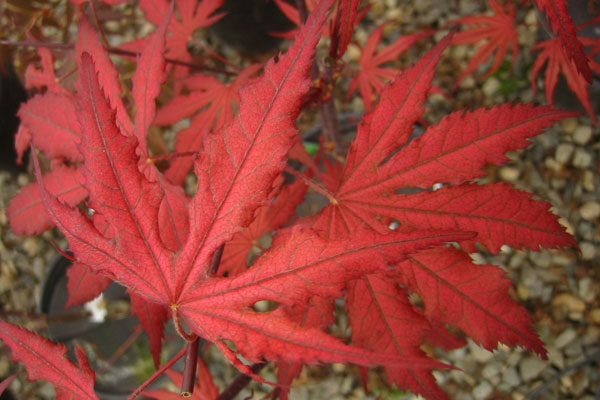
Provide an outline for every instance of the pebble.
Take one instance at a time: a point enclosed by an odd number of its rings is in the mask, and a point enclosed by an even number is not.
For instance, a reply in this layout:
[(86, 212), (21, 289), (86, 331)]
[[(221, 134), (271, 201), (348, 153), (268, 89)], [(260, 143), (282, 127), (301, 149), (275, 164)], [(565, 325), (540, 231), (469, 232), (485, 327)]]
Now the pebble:
[(577, 118), (567, 118), (563, 120), (562, 120), (560, 124), (564, 133), (574, 133), (578, 126), (579, 126), (578, 123)]
[(574, 142), (578, 144), (583, 145), (587, 144), (590, 140), (592, 136), (592, 130), (591, 126), (589, 126), (581, 125), (576, 128), (573, 134), (573, 138)]
[(538, 377), (547, 367), (547, 363), (537, 357), (533, 356), (523, 359), (520, 365), (520, 374), (523, 381), (528, 382)]
[(559, 349), (563, 348), (564, 347), (573, 341), (577, 336), (577, 335), (576, 331), (572, 328), (567, 328), (567, 329), (560, 333), (557, 337), (554, 342), (554, 346), (555, 346)]
[(595, 176), (593, 172), (589, 170), (585, 170), (582, 179), (582, 185), (584, 189), (592, 193), (595, 189)]
[(551, 304), (555, 307), (560, 307), (564, 306), (571, 312), (581, 312), (585, 311), (586, 305), (581, 299), (574, 295), (570, 293), (561, 293), (554, 297)]
[(569, 160), (574, 152), (575, 148), (572, 144), (568, 143), (561, 143), (561, 144), (557, 146), (555, 153), (555, 159), (561, 164), (566, 164)]
[(486, 381), (484, 381), (479, 384), (473, 389), (472, 393), (475, 399), (487, 399), (488, 397), (492, 392), (492, 386)]
[(520, 176), (521, 175), (521, 171), (517, 168), (511, 167), (502, 167), (499, 172), (501, 179), (507, 182), (516, 182)]
[(594, 201), (590, 201), (583, 204), (579, 209), (582, 218), (588, 221), (592, 221), (600, 216), (600, 203)]
[(596, 286), (590, 277), (583, 277), (578, 283), (578, 293), (581, 298), (587, 303), (593, 302), (596, 297), (597, 291)]
[(578, 148), (575, 152), (573, 158), (572, 164), (577, 168), (581, 169), (585, 169), (589, 167), (591, 165), (592, 161), (592, 155), (591, 155), (586, 151), (584, 149)]
[(589, 314), (589, 317), (592, 322), (596, 324), (600, 324), (600, 308), (596, 308), (592, 310), (591, 310)]
[(487, 97), (491, 97), (493, 95), (500, 89), (501, 85), (500, 81), (496, 78), (494, 77), (490, 77), (492, 78), (487, 79), (483, 85), (482, 90), (482, 91)]
[(503, 382), (509, 386), (509, 387), (513, 387), (518, 386), (521, 382), (519, 375), (517, 372), (516, 368), (512, 367), (507, 369), (503, 372), (502, 378)]

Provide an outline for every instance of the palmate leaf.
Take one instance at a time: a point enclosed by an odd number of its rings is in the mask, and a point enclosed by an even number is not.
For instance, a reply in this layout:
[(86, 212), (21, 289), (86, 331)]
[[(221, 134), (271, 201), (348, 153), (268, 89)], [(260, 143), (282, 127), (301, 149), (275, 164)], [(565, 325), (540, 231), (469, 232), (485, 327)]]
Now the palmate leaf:
[(511, 66), (515, 63), (518, 53), (518, 34), (515, 24), (515, 10), (510, 0), (504, 6), (495, 0), (489, 0), (489, 4), (495, 14), (491, 16), (484, 15), (463, 17), (452, 22), (452, 24), (465, 25), (476, 25), (474, 27), (458, 33), (453, 38), (452, 44), (476, 44), (482, 41), (486, 42), (479, 46), (476, 53), (470, 58), (468, 66), (461, 74), (455, 84), (455, 88), (469, 75), (476, 71), (478, 67), (486, 62), (493, 54), (493, 60), (487, 72), (481, 78), (489, 77), (501, 67), (510, 46), (512, 51)]
[[(598, 124), (597, 116), (592, 107), (589, 96), (587, 83), (584, 76), (578, 73), (577, 66), (568, 59), (568, 53), (564, 50), (562, 42), (557, 37), (535, 44), (532, 50), (539, 50), (532, 68), (532, 76), (531, 80), (533, 93), (535, 94), (537, 90), (537, 77), (543, 66), (546, 64), (544, 80), (545, 97), (548, 104), (553, 104), (554, 91), (558, 82), (559, 73), (565, 76), (569, 89), (575, 94), (590, 117), (594, 126)], [(592, 59), (591, 66), (600, 71), (600, 65)], [(588, 45), (592, 45), (588, 38), (583, 37), (579, 39), (585, 40)]]
[(384, 26), (382, 25), (375, 30), (369, 37), (365, 46), (362, 50), (361, 56), (358, 63), (359, 67), (349, 85), (347, 96), (348, 99), (358, 88), (366, 111), (368, 112), (372, 110), (374, 102), (383, 89), (387, 82), (395, 78), (400, 70), (382, 66), (384, 64), (395, 60), (418, 41), (432, 35), (434, 31), (423, 31), (401, 36), (391, 44), (377, 51), (377, 48), (381, 40)]
[[(533, 249), (573, 245), (574, 241), (557, 222), (546, 203), (532, 199), (530, 194), (518, 191), (505, 184), (480, 185), (469, 181), (482, 176), (485, 165), (504, 163), (506, 151), (527, 147), (529, 138), (561, 119), (576, 114), (551, 108), (516, 104), (451, 114), (426, 130), (419, 138), (409, 140), (414, 123), (420, 118), (436, 65), (441, 53), (451, 40), (450, 34), (415, 65), (402, 72), (385, 89), (375, 109), (363, 118), (338, 180), (322, 180), (322, 189), (330, 202), (323, 210), (305, 221), (322, 237), (331, 240), (350, 240), (359, 231), (366, 229), (389, 234), (392, 221), (402, 229), (448, 229), (477, 233), (476, 237), (457, 241), (465, 251), (475, 251), (475, 243), (481, 243), (494, 253), (504, 244)], [(444, 347), (458, 344), (451, 336), (430, 334), (445, 324), (455, 325), (488, 349), (494, 349), (500, 341), (512, 346), (520, 345), (545, 357), (543, 345), (533, 330), (527, 312), (511, 300), (507, 293), (508, 281), (502, 278), (501, 270), (488, 266), (474, 266), (464, 251), (442, 247), (408, 256), (408, 260), (398, 263), (396, 280), (381, 272), (346, 285), (349, 314), (353, 328), (353, 344), (388, 355), (420, 354), (419, 345), (427, 340)], [(434, 399), (447, 399), (426, 368), (414, 369), (409, 366), (386, 366), (387, 378), (400, 386)], [(403, 298), (398, 285), (421, 296), (425, 304), (425, 314), (417, 312)], [(441, 183), (440, 190), (431, 189)]]
[[(377, 354), (347, 346), (319, 331), (300, 327), (279, 311), (269, 314), (254, 313), (250, 308), (256, 301), (270, 299), (299, 274), (308, 273), (309, 280), (295, 283), (297, 289), (276, 301), (288, 305), (304, 301), (314, 293), (330, 296), (337, 295), (345, 279), (364, 273), (365, 256), (375, 261), (367, 267), (368, 271), (386, 266), (389, 260), (400, 261), (408, 253), (448, 241), (465, 240), (473, 235), (451, 232), (410, 232), (383, 236), (366, 234), (366, 244), (342, 242), (330, 244), (326, 241), (310, 242), (313, 234), (305, 230), (293, 230), (294, 235), (282, 236), (278, 250), (272, 250), (261, 264), (236, 278), (208, 278), (207, 274), (214, 252), (240, 229), (250, 223), (256, 209), (270, 199), (274, 181), (286, 166), (287, 152), (294, 142), (296, 131), (293, 123), (310, 84), (309, 73), (315, 46), (332, 1), (321, 2), (300, 33), (294, 46), (276, 62), (267, 63), (263, 77), (253, 81), (242, 90), (239, 115), (228, 128), (205, 137), (202, 153), (194, 161), (199, 188), (189, 206), (190, 233), (178, 252), (169, 248), (160, 234), (162, 227), (157, 217), (165, 194), (155, 173), (139, 167), (145, 156), (139, 137), (123, 129), (110, 99), (104, 92), (109, 85), (102, 85), (93, 59), (103, 57), (82, 52), (78, 85), (79, 119), (83, 133), (80, 148), (84, 161), (84, 174), (89, 195), (89, 205), (95, 212), (93, 219), (63, 204), (43, 190), (42, 196), (51, 216), (66, 236), (77, 261), (114, 278), (148, 301), (171, 308), (176, 321), (182, 318), (195, 333), (215, 343), (241, 370), (247, 370), (224, 344), (223, 340), (230, 339), (240, 353), (249, 360), (270, 359), (294, 362), (305, 361), (350, 361), (366, 365), (381, 363), (393, 365), (410, 363), (430, 368), (444, 366), (438, 362)], [(151, 109), (152, 88), (148, 86), (138, 98)], [(150, 120), (151, 112), (135, 121), (138, 130)], [(108, 227), (105, 234), (96, 219), (103, 220)], [(141, 65), (141, 71), (152, 71), (152, 65)], [(316, 246), (322, 246), (322, 252), (311, 253)], [(304, 256), (309, 257), (311, 265), (303, 264)], [(259, 273), (268, 274), (266, 281)]]
[(50, 382), (56, 387), (56, 400), (87, 400), (98, 399), (94, 391), (95, 376), (90, 368), (86, 357), (82, 349), (78, 347), (75, 348), (75, 353), (79, 366), (79, 368), (65, 356), (67, 349), (64, 344), (56, 344), (30, 331), (0, 320), (0, 338), (12, 351), (12, 357), (24, 363), (30, 379), (35, 380), (42, 379)]
[(560, 44), (568, 59), (573, 61), (575, 71), (574, 76), (581, 75), (586, 82), (591, 83), (593, 78), (588, 58), (584, 52), (582, 44), (578, 39), (576, 35), (576, 28), (572, 20), (567, 11), (567, 2), (564, 0), (535, 0), (537, 7), (543, 12), (550, 23), (552, 30)]
[[(356, 226), (365, 225), (384, 232), (393, 218), (404, 224), (449, 229), (458, 228), (479, 233), (473, 242), (461, 243), (470, 248), (475, 240), (484, 243), (496, 252), (502, 244), (537, 249), (538, 245), (549, 247), (572, 244), (573, 240), (555, 221), (556, 217), (539, 218), (548, 208), (544, 203), (531, 200), (499, 184), (490, 189), (484, 186), (472, 185), (451, 187), (436, 191), (409, 195), (393, 195), (396, 189), (404, 187), (430, 188), (436, 183), (460, 183), (481, 176), (483, 167), (488, 164), (499, 164), (506, 160), (504, 154), (507, 150), (526, 147), (529, 138), (561, 119), (576, 114), (545, 107), (534, 107), (527, 105), (507, 105), (465, 113), (454, 113), (428, 129), (423, 136), (405, 145), (412, 130), (412, 125), (421, 115), (423, 102), (431, 81), (436, 61), (448, 40), (447, 38), (413, 67), (406, 70), (388, 87), (376, 109), (365, 117), (359, 126), (357, 138), (351, 145), (340, 185), (329, 195), (335, 200), (313, 219), (313, 227), (327, 237), (344, 237)], [(516, 206), (497, 203), (489, 205), (492, 194), (505, 200), (514, 196)], [(517, 212), (517, 205), (528, 206)]]

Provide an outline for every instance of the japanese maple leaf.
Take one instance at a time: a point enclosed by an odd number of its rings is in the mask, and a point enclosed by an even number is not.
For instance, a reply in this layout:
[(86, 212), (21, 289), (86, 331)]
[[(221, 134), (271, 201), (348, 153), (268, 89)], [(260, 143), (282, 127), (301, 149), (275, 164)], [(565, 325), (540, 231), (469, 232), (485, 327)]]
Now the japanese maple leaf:
[(198, 179), (198, 189), (189, 206), (190, 231), (183, 246), (177, 251), (169, 249), (160, 237), (159, 210), (164, 193), (157, 179), (139, 166), (139, 137), (121, 132), (115, 111), (100, 85), (93, 57), (85, 51), (81, 56), (78, 90), (82, 135), (80, 148), (84, 161), (84, 171), (90, 206), (112, 227), (110, 236), (103, 235), (86, 215), (57, 201), (43, 189), (42, 194), (49, 213), (66, 237), (77, 261), (112, 277), (151, 302), (170, 307), (177, 327), (182, 317), (193, 332), (216, 344), (240, 370), (251, 373), (223, 342), (230, 339), (246, 360), (257, 361), (263, 358), (293, 362), (348, 361), (360, 364), (412, 365), (426, 368), (445, 367), (441, 363), (421, 359), (382, 355), (345, 345), (318, 330), (300, 327), (280, 311), (267, 314), (254, 312), (250, 307), (259, 300), (269, 300), (288, 305), (305, 301), (314, 294), (332, 297), (339, 296), (344, 281), (387, 266), (391, 262), (400, 262), (408, 254), (449, 241), (466, 240), (473, 234), (441, 230), (433, 232), (409, 230), (386, 235), (368, 232), (357, 236), (356, 240), (324, 241), (302, 226), (277, 235), (276, 243), (253, 268), (234, 278), (207, 277), (214, 253), (240, 229), (251, 222), (254, 211), (269, 198), (274, 180), (286, 166), (286, 154), (295, 139), (296, 131), (293, 122), (310, 84), (309, 72), (312, 56), (331, 2), (325, 0), (313, 13), (292, 47), (277, 63), (268, 63), (263, 77), (253, 81), (242, 90), (239, 113), (234, 122), (223, 130), (206, 136), (202, 147), (203, 151), (195, 160), (195, 173)]
[[(452, 113), (430, 128), (421, 136), (409, 142), (413, 124), (420, 117), (436, 64), (451, 38), (447, 37), (416, 64), (402, 72), (383, 92), (379, 104), (363, 118), (338, 181), (323, 182), (326, 186), (318, 189), (331, 201), (326, 207), (307, 221), (324, 238), (352, 238), (358, 228), (370, 227), (373, 231), (390, 232), (389, 226), (394, 221), (402, 228), (455, 229), (478, 232), (476, 237), (458, 243), (467, 251), (473, 251), (477, 241), (496, 253), (503, 244), (534, 249), (540, 245), (546, 247), (573, 245), (574, 241), (558, 224), (548, 205), (504, 184), (480, 185), (467, 182), (484, 174), (483, 167), (488, 164), (500, 164), (506, 161), (505, 151), (528, 146), (527, 140), (558, 120), (576, 114), (551, 108), (526, 105), (503, 105), (488, 109)], [(401, 293), (399, 285), (420, 294), (425, 304), (425, 316), (430, 324), (448, 323), (458, 327), (487, 349), (494, 349), (498, 342), (521, 346), (545, 356), (543, 345), (531, 328), (531, 320), (524, 310), (511, 301), (506, 292), (507, 281), (500, 278), (502, 272), (492, 267), (472, 266), (466, 253), (451, 248), (439, 248), (428, 253), (417, 253), (397, 265), (397, 281), (382, 279), (381, 273), (347, 285), (350, 321), (356, 331), (352, 343), (386, 354), (418, 355), (420, 343), (431, 329), (419, 313), (411, 309), (406, 301), (397, 298)], [(392, 382), (433, 398), (446, 399), (446, 395), (437, 387), (427, 369), (413, 370), (404, 366), (387, 366), (386, 371)], [(422, 188), (418, 193), (396, 194), (400, 188)], [(365, 331), (376, 327), (382, 331), (380, 336)], [(444, 318), (435, 309), (444, 303)], [(443, 183), (442, 189), (430, 190), (435, 183)], [(466, 284), (477, 281), (477, 291)], [(361, 295), (352, 296), (354, 286)], [(365, 314), (365, 308), (378, 310)], [(448, 276), (449, 270), (460, 271)]]
[(576, 33), (576, 28), (572, 20), (567, 11), (567, 2), (564, 0), (534, 0), (537, 6), (546, 16), (555, 35), (568, 59), (573, 61), (576, 73), (574, 76), (581, 75), (586, 82), (591, 83), (593, 78), (591, 69), (589, 63), (590, 61), (585, 54), (582, 43), (578, 39)]
[[(47, 213), (42, 200), (38, 183), (34, 182), (28, 184), (21, 188), (20, 192), (12, 199), (8, 206), (6, 212), (11, 228), (16, 234), (33, 235), (39, 234), (53, 227), (54, 223)], [(61, 202), (70, 206), (75, 206), (87, 197), (88, 192), (83, 183), (83, 177), (80, 170), (75, 168), (64, 166), (59, 166), (44, 175), (44, 180), (46, 184), (46, 189)]]
[(367, 112), (371, 111), (374, 101), (382, 90), (386, 83), (393, 79), (399, 73), (398, 69), (383, 67), (383, 64), (396, 60), (399, 55), (403, 53), (419, 40), (433, 34), (433, 31), (424, 31), (402, 36), (397, 39), (391, 44), (377, 51), (383, 33), (384, 25), (377, 28), (369, 37), (365, 46), (362, 50), (358, 70), (354, 71), (354, 76), (348, 87), (347, 99), (358, 89), (363, 100), (364, 107)]
[[(214, 77), (201, 74), (194, 74), (182, 81), (183, 86), (190, 90), (190, 94), (180, 94), (159, 110), (153, 123), (159, 125), (168, 125), (188, 117), (192, 117), (189, 127), (178, 131), (175, 138), (175, 150), (179, 152), (200, 151), (202, 141), (205, 134), (212, 130), (220, 129), (231, 122), (239, 103), (239, 91), (242, 85), (261, 68), (261, 64), (254, 64), (243, 69), (230, 83), (223, 83)], [(191, 157), (184, 157), (173, 160), (166, 174), (168, 179), (177, 184), (182, 184), (192, 165)]]
[[(381, 353), (396, 354), (400, 356), (425, 356), (420, 347), (425, 342), (431, 342), (432, 323), (413, 307), (409, 301), (406, 292), (393, 277), (381, 274), (372, 274), (351, 282), (347, 287), (348, 293), (346, 299), (352, 331), (352, 340), (353, 344)], [(430, 370), (392, 367), (386, 367), (385, 371), (389, 382), (422, 395), (428, 399), (449, 399), (443, 390), (437, 386)], [(450, 336), (442, 326), (435, 331), (441, 335)], [(464, 344), (452, 338), (456, 343), (459, 347)]]
[[(547, 104), (553, 104), (553, 97), (555, 88), (558, 81), (559, 74), (563, 74), (569, 87), (579, 100), (590, 117), (594, 126), (598, 123), (596, 114), (591, 105), (588, 92), (588, 86), (583, 75), (578, 73), (576, 65), (569, 59), (567, 54), (560, 39), (554, 38), (541, 42), (534, 46), (531, 50), (540, 50), (532, 68), (532, 89), (535, 95), (537, 88), (537, 76), (543, 66), (547, 63), (545, 74), (545, 95)], [(600, 66), (596, 61), (591, 61), (592, 67), (600, 70)], [(589, 46), (595, 43), (588, 38), (582, 38)]]
[[(223, 4), (223, 0), (204, 0), (200, 1), (192, 0), (175, 0), (176, 11), (170, 18), (167, 30), (168, 31), (165, 57), (184, 62), (191, 62), (191, 56), (187, 49), (194, 32), (198, 29), (205, 28), (213, 24), (223, 17), (223, 13), (214, 13)], [(147, 20), (158, 27), (168, 13), (170, 1), (166, 0), (141, 0), (138, 6), (142, 9)], [(121, 45), (122, 48), (135, 51), (140, 53), (146, 45), (147, 39), (141, 39)], [(175, 77), (181, 77), (187, 75), (188, 67), (177, 66), (175, 69)]]
[(75, 346), (75, 354), (79, 367), (72, 362), (66, 357), (67, 347), (63, 344), (56, 344), (30, 331), (0, 320), (0, 338), (12, 351), (13, 359), (17, 359), (25, 364), (30, 380), (42, 379), (50, 382), (56, 387), (56, 400), (87, 399), (94, 400), (98, 399), (94, 391), (95, 376), (90, 367), (84, 352), (79, 346)]
[(478, 46), (477, 52), (470, 58), (468, 66), (461, 74), (455, 84), (455, 88), (469, 75), (473, 73), (493, 55), (493, 59), (489, 68), (482, 78), (487, 78), (500, 68), (505, 58), (510, 46), (512, 53), (511, 66), (515, 63), (518, 53), (518, 33), (515, 26), (515, 10), (510, 0), (504, 6), (495, 0), (489, 0), (489, 4), (495, 15), (485, 15), (469, 16), (457, 19), (451, 23), (455, 25), (475, 25), (475, 27), (465, 30), (456, 34), (453, 39), (452, 44), (474, 44), (484, 41), (484, 43)]

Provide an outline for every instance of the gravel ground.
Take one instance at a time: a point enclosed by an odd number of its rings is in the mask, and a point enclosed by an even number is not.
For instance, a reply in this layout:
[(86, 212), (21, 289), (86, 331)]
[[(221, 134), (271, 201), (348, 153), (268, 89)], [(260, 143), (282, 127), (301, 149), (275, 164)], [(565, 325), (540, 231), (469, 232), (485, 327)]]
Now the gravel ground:
[[(529, 309), (536, 321), (535, 327), (548, 349), (549, 359), (545, 361), (525, 351), (501, 346), (493, 354), (471, 343), (462, 349), (447, 353), (437, 352), (439, 359), (453, 364), (463, 370), (436, 372), (436, 377), (451, 397), (459, 400), (510, 399), (572, 399), (591, 400), (600, 398), (599, 362), (600, 358), (600, 246), (600, 178), (598, 172), (600, 164), (599, 130), (591, 126), (589, 116), (564, 120), (534, 140), (530, 148), (509, 154), (510, 162), (500, 168), (490, 168), (486, 181), (505, 181), (550, 202), (560, 221), (576, 239), (579, 249), (544, 250), (539, 252), (519, 251), (506, 247), (499, 255), (473, 254), (477, 261), (495, 264), (503, 268), (514, 283), (513, 296)], [(22, 173), (0, 171), (0, 301), (4, 315), (10, 315), (22, 323), (35, 311), (40, 286), (47, 267), (57, 256), (49, 241), (65, 245), (59, 233), (52, 231), (35, 238), (18, 237), (9, 230), (5, 210), (9, 200), (31, 178)], [(389, 399), (414, 398), (386, 388), (377, 369), (370, 372), (369, 380), (376, 389), (368, 396), (362, 389), (355, 366), (334, 365), (330, 367), (312, 366), (305, 369), (292, 392), (292, 399)], [(507, 72), (485, 80), (466, 79), (451, 100), (435, 95), (431, 97), (429, 118), (435, 120), (452, 110), (512, 101), (544, 103), (543, 92), (533, 96), (527, 76)], [(441, 25), (461, 15), (484, 11), (481, 2), (463, 1), (445, 3), (421, 0), (413, 4), (395, 0), (375, 3), (371, 14), (355, 37), (364, 43), (373, 25), (387, 19), (399, 22), (390, 24), (387, 32), (391, 37), (395, 34), (414, 31), (417, 27), (439, 21)], [(474, 48), (461, 46), (452, 48), (448, 57), (439, 65), (437, 83), (443, 87), (455, 79), (457, 68), (464, 68)], [(531, 56), (526, 50), (535, 42), (538, 32), (533, 22), (537, 18), (535, 10), (525, 9), (522, 17), (528, 24), (521, 30), (521, 45), (525, 48), (515, 70), (531, 64)], [(42, 382), (26, 383), (21, 373), (10, 387), (25, 399), (52, 398), (53, 388)], [(230, 382), (235, 373), (222, 362), (211, 362), (211, 369), (217, 376), (217, 383)], [(4, 349), (0, 349), (0, 377), (23, 368), (10, 362)], [(268, 392), (267, 388), (254, 383), (254, 398), (258, 399)], [(26, 326), (39, 329), (45, 323), (34, 315)], [(514, 91), (502, 92), (507, 80), (516, 83)], [(274, 379), (273, 371), (267, 368), (262, 375), (268, 379)], [(211, 350), (208, 360), (223, 359)], [(350, 49), (350, 58), (357, 54), (355, 49)], [(355, 111), (358, 103), (354, 102), (350, 111)]]

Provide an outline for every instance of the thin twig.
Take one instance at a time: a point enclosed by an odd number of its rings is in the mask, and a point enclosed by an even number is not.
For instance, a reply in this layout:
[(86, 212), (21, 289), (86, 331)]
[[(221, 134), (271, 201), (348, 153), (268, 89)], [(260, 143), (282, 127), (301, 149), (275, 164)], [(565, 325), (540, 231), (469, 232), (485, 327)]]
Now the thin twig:
[(179, 351), (173, 358), (163, 365), (151, 376), (134, 391), (126, 400), (133, 400), (140, 394), (155, 380), (180, 359), (184, 356), (187, 350), (187, 347), (185, 347)]
[(584, 366), (600, 359), (600, 351), (596, 351), (586, 358), (564, 369), (540, 386), (526, 396), (524, 400), (532, 400), (537, 398), (541, 393), (545, 391), (555, 382), (559, 380), (559, 379)]
[[(230, 400), (232, 399), (243, 390), (252, 379), (250, 376), (244, 374), (237, 377), (217, 398), (217, 400)], [(256, 374), (262, 370), (267, 364), (266, 362), (254, 364), (250, 367), (251, 371)]]
[[(45, 48), (57, 50), (68, 51), (74, 49), (74, 44), (66, 43), (47, 43), (31, 41), (20, 41), (0, 40), (0, 45), (13, 46), (27, 46), (37, 48)], [(193, 70), (206, 71), (221, 74), (228, 76), (233, 76), (238, 75), (234, 72), (225, 70), (204, 65), (198, 65), (170, 58), (166, 57), (165, 61), (170, 64), (188, 67)], [(137, 58), (141, 56), (141, 53), (136, 52), (112, 47), (106, 48), (109, 53), (126, 56)]]

